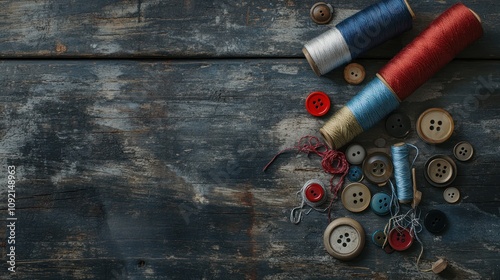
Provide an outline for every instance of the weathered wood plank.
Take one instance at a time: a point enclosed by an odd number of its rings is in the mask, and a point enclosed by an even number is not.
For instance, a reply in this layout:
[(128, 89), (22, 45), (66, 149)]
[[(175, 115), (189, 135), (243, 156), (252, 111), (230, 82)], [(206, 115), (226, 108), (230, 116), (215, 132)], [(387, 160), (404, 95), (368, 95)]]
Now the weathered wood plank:
[[(376, 1), (334, 1), (335, 19), (329, 26), (319, 26), (312, 22), (309, 16), (310, 7), (317, 1), (252, 1), (248, 2), (192, 0), (179, 1), (132, 0), (113, 1), (93, 0), (85, 1), (41, 0), (37, 1), (3, 1), (3, 8), (0, 12), (0, 24), (3, 30), (0, 34), (0, 57), (218, 57), (301, 57), (303, 44), (349, 16)], [(459, 55), (464, 58), (500, 58), (500, 36), (497, 19), (500, 3), (494, 0), (480, 1), (465, 0), (463, 2), (478, 13), (482, 18), (486, 35), (471, 48)], [(376, 58), (390, 58), (408, 43), (436, 17), (457, 1), (433, 1), (429, 2), (409, 1), (417, 16), (414, 23), (414, 29), (369, 52), (365, 57)]]
[[(420, 248), (413, 246), (409, 251), (387, 255), (368, 241), (361, 256), (352, 262), (344, 263), (331, 258), (323, 248), (321, 237), (327, 224), (326, 215), (313, 212), (298, 225), (291, 224), (288, 219), (290, 209), (298, 205), (295, 193), (307, 179), (316, 177), (326, 181), (330, 178), (321, 171), (318, 158), (285, 154), (265, 174), (260, 170), (278, 150), (293, 145), (298, 138), (307, 134), (319, 135), (318, 130), (326, 119), (308, 116), (303, 104), (308, 93), (314, 89), (328, 92), (337, 110), (363, 87), (346, 85), (339, 70), (320, 78), (316, 77), (304, 59), (230, 60), (143, 61), (3, 61), (0, 65), (0, 93), (1, 181), (6, 182), (6, 165), (15, 165), (17, 170), (17, 276), (21, 279), (120, 279), (129, 278), (154, 279), (219, 278), (328, 279), (340, 277), (403, 278), (436, 279), (435, 275), (416, 272), (413, 264)], [(423, 195), (422, 212), (437, 208), (445, 212), (450, 220), (450, 228), (439, 238), (423, 230), (420, 236), (426, 246), (422, 265), (427, 266), (438, 256), (446, 256), (452, 265), (445, 276), (451, 278), (494, 278), (500, 273), (498, 239), (500, 227), (498, 184), (499, 180), (499, 63), (494, 61), (454, 61), (407, 100), (400, 108), (414, 123), (421, 111), (434, 106), (443, 107), (452, 113), (458, 127), (448, 143), (437, 146), (423, 144), (413, 130), (405, 141), (416, 144), (423, 155), (417, 160), (418, 182)], [(421, 168), (428, 157), (437, 153), (451, 154), (451, 147), (460, 140), (469, 140), (477, 150), (472, 162), (458, 163), (459, 175), (454, 183), (462, 192), (463, 199), (458, 205), (447, 205), (442, 198), (442, 190), (426, 184)], [(358, 214), (348, 213), (338, 201), (334, 207), (334, 217), (349, 216), (361, 222), (368, 235), (381, 228), (387, 220), (368, 211)], [(375, 139), (384, 138), (388, 146), (401, 140), (388, 137), (381, 124), (355, 139), (372, 151)], [(386, 61), (361, 61), (371, 78)], [(1, 187), (0, 209), (6, 210), (5, 187)], [(8, 246), (1, 249), (1, 259), (5, 261)], [(5, 227), (0, 227), (0, 235), (6, 236)], [(369, 185), (373, 193), (381, 188)]]

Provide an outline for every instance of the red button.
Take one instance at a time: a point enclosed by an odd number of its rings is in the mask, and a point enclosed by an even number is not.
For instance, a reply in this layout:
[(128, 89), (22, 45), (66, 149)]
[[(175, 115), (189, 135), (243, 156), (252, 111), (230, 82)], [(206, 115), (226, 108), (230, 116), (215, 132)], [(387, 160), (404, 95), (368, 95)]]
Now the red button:
[(411, 246), (413, 242), (413, 238), (408, 229), (398, 228), (393, 228), (389, 234), (389, 243), (392, 248), (397, 251), (403, 251), (407, 249)]
[(325, 195), (324, 190), (319, 184), (314, 183), (306, 187), (305, 192), (305, 193), (307, 200), (308, 200), (315, 203), (321, 201)]
[(306, 99), (306, 103), (305, 103), (307, 111), (312, 115), (317, 117), (325, 115), (329, 110), (330, 108), (330, 100), (326, 93), (320, 91), (316, 91), (309, 94), (309, 95)]

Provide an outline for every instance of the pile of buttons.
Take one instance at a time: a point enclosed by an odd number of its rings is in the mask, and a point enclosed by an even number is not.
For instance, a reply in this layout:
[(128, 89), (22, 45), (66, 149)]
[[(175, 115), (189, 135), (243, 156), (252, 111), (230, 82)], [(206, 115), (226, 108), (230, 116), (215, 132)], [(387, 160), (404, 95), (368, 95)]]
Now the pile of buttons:
[[(392, 190), (386, 186), (393, 176), (394, 167), (391, 157), (384, 149), (385, 141), (370, 153), (361, 145), (354, 142), (345, 149), (345, 155), (350, 167), (346, 177), (349, 182), (345, 185), (341, 195), (341, 200), (344, 208), (353, 213), (361, 213), (370, 207), (372, 212), (379, 216), (385, 216), (391, 213)], [(327, 252), (337, 259), (345, 261), (353, 259), (361, 253), (365, 243), (365, 234), (362, 225), (352, 218), (342, 217), (332, 221), (325, 230), (323, 240)], [(457, 203), (460, 198), (460, 191), (455, 187), (450, 186), (457, 176), (457, 166), (453, 158), (448, 155), (437, 154), (428, 158), (423, 168), (426, 180), (432, 186), (445, 189), (443, 193), (444, 200), (449, 203)], [(425, 142), (431, 144), (443, 143), (451, 137), (454, 127), (453, 119), (448, 112), (440, 108), (432, 108), (423, 112), (418, 118), (416, 124), (418, 136)], [(374, 231), (371, 235), (371, 242), (388, 253), (406, 250), (411, 247), (415, 240), (414, 234), (409, 228), (395, 227), (386, 234), (382, 228)], [(405, 138), (411, 131), (411, 121), (408, 116), (400, 112), (396, 112), (386, 118), (385, 126), (387, 134), (394, 138)], [(320, 180), (314, 179), (309, 181), (304, 185), (302, 197), (308, 205), (316, 207), (328, 201), (328, 192)], [(427, 231), (433, 234), (442, 234), (448, 226), (448, 220), (445, 213), (437, 209), (431, 209), (424, 215), (423, 224)], [(324, 93), (313, 92), (305, 104), (312, 115), (325, 115), (323, 106), (331, 106), (328, 96)], [(473, 146), (464, 140), (455, 145), (452, 153), (457, 161), (467, 161), (471, 159), (473, 154)], [(369, 185), (376, 185), (377, 191), (372, 195)]]

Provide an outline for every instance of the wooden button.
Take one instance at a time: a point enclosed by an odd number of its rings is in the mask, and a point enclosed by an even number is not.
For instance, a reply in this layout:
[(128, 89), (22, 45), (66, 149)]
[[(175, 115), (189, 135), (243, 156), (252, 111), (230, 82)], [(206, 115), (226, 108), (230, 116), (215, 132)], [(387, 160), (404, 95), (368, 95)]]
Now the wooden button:
[(355, 85), (359, 84), (364, 80), (365, 76), (365, 70), (363, 66), (357, 63), (349, 63), (344, 69), (344, 78), (349, 84), (353, 84)]
[(352, 212), (361, 212), (367, 208), (370, 205), (371, 195), (370, 191), (367, 186), (361, 183), (351, 183), (345, 187), (342, 193), (341, 197), (344, 207), (348, 210)]
[(384, 186), (392, 175), (393, 173), (393, 165), (391, 160), (389, 156), (382, 152), (374, 152), (366, 157), (363, 163), (362, 169), (366, 178), (371, 182), (376, 184), (380, 186)]
[(456, 203), (460, 198), (460, 192), (457, 188), (453, 187), (448, 187), (443, 193), (444, 198), (446, 202), (451, 203)]
[(433, 263), (431, 268), (434, 273), (437, 274), (441, 273), (443, 271), (447, 268), (448, 262), (444, 259), (440, 258), (440, 259)]
[(449, 157), (445, 155), (436, 155), (428, 159), (424, 167), (425, 169), (424, 175), (428, 182), (432, 185), (438, 187), (444, 187), (449, 185), (453, 182), (457, 175), (457, 168), (455, 162)]
[(473, 153), (473, 149), (472, 145), (468, 142), (464, 141), (461, 141), (455, 145), (453, 152), (456, 159), (462, 161), (467, 161), (472, 158)]
[(326, 229), (323, 237), (324, 245), (329, 254), (338, 259), (343, 260), (350, 260), (356, 257), (362, 252), (365, 242), (365, 233), (360, 223), (350, 218), (345, 217), (339, 218), (331, 222)]
[(327, 24), (332, 20), (333, 16), (333, 8), (331, 5), (324, 2), (319, 2), (315, 4), (314, 4), (311, 9), (310, 11), (310, 15), (313, 21), (318, 24)]
[(442, 143), (450, 138), (454, 130), (454, 124), (453, 119), (449, 113), (445, 110), (441, 108), (430, 108), (422, 113), (418, 118), (416, 127), (419, 137), (424, 141), (428, 143), (435, 144)]

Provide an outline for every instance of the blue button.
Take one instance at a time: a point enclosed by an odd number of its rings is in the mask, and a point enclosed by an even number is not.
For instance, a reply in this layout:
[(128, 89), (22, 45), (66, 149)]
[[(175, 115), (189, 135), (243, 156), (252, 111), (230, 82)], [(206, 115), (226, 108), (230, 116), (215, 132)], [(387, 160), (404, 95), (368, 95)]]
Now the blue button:
[(361, 167), (357, 166), (351, 166), (348, 172), (347, 177), (350, 182), (358, 182), (362, 180), (363, 178), (363, 173)]
[(374, 212), (378, 215), (382, 215), (380, 216), (387, 215), (390, 211), (390, 204), (391, 198), (388, 194), (381, 192), (377, 193), (372, 197), (371, 202), (371, 207)]

